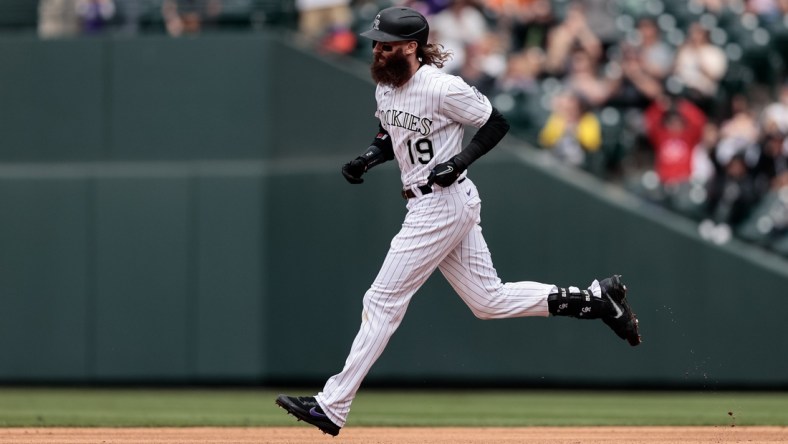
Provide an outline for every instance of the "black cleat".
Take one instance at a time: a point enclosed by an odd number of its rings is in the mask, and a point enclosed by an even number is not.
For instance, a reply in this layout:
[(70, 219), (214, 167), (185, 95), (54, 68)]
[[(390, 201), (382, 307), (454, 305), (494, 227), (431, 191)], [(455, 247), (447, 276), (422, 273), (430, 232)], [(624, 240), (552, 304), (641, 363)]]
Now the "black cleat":
[(337, 436), (341, 428), (332, 422), (325, 414), (314, 397), (293, 397), (285, 395), (279, 395), (276, 400), (276, 404), (283, 408), (290, 414), (297, 418), (315, 426), (325, 433), (333, 436)]
[(612, 303), (614, 314), (602, 318), (605, 323), (621, 338), (627, 340), (631, 346), (638, 346), (641, 342), (641, 337), (638, 328), (638, 320), (628, 303), (626, 297), (627, 287), (622, 283), (619, 275), (615, 275), (600, 282), (602, 297), (607, 299)]

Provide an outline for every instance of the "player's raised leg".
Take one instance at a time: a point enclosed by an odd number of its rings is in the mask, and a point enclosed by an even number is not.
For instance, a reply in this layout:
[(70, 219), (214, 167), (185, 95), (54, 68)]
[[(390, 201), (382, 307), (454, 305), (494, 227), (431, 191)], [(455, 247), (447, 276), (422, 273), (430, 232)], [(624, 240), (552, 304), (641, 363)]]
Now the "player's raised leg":
[(549, 316), (548, 305), (548, 295), (558, 287), (554, 285), (526, 281), (503, 283), (493, 266), (490, 253), (481, 232), (481, 227), (477, 225), (469, 233), (465, 240), (452, 251), (439, 266), (440, 271), (474, 314), (479, 319), (497, 319), (530, 316)]
[(509, 318), (528, 316), (569, 316), (581, 319), (601, 319), (621, 338), (626, 340), (633, 346), (639, 345), (641, 341), (638, 329), (638, 321), (626, 298), (626, 287), (617, 275), (599, 281), (595, 280), (585, 291), (575, 287), (562, 288), (555, 285), (527, 281), (502, 283), (492, 263), (491, 256), (480, 226), (476, 225), (438, 267), (455, 290), (478, 318), (485, 319)]

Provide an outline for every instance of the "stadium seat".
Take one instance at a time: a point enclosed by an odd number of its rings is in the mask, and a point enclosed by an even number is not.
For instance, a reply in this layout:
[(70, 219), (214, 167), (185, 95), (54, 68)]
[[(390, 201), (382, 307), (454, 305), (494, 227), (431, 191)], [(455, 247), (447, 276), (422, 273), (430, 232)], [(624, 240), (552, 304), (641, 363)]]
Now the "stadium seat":
[(679, 213), (695, 221), (701, 221), (704, 217), (706, 213), (706, 192), (703, 185), (689, 181), (681, 183), (670, 187), (666, 187), (666, 206)]
[(750, 242), (763, 246), (767, 246), (772, 243), (776, 234), (776, 231), (780, 229), (780, 221), (776, 219), (785, 212), (785, 204), (779, 197), (778, 193), (769, 191), (753, 209), (747, 219), (740, 224), (736, 231), (737, 236)]

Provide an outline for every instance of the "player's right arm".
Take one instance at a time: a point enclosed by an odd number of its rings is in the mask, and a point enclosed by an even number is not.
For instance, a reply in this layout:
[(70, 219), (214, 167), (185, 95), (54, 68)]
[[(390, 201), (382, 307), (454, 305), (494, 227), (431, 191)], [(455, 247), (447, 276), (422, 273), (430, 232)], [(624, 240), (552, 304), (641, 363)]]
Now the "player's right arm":
[(363, 183), (362, 175), (371, 168), (384, 162), (394, 159), (394, 153), (390, 135), (380, 124), (378, 132), (372, 143), (362, 155), (343, 165), (342, 170), (343, 175), (350, 184), (358, 184)]

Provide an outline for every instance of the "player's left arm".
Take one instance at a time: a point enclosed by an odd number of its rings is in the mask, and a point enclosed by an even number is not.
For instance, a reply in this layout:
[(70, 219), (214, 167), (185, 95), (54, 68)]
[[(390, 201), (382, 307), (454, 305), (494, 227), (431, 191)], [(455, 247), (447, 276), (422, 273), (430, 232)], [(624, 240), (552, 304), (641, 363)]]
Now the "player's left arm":
[(475, 161), (495, 147), (506, 134), (510, 128), (509, 124), (503, 115), (493, 106), (488, 120), (479, 129), (467, 146), (459, 153), (446, 162), (439, 163), (431, 172), (427, 182), (437, 184), (443, 187), (449, 186), (456, 181), (459, 176)]

